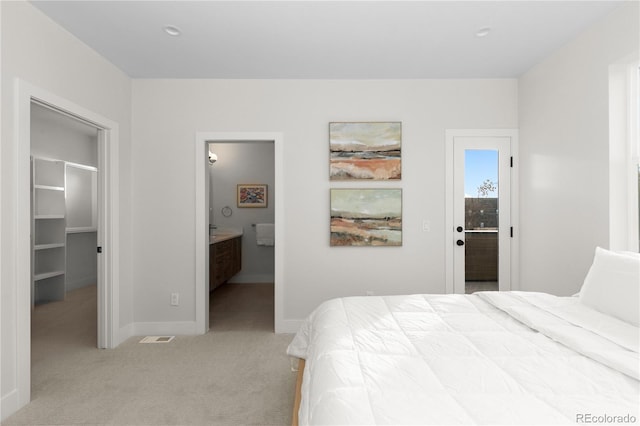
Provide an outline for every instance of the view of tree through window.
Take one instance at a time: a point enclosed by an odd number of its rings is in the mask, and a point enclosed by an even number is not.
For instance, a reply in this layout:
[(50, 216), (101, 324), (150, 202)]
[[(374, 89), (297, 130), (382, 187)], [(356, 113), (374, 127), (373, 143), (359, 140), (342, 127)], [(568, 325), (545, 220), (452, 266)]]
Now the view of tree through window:
[(498, 228), (498, 209), (499, 205), (498, 198), (498, 151), (492, 150), (466, 150), (465, 155), (465, 229), (470, 230), (476, 230), (480, 229), (489, 230)]

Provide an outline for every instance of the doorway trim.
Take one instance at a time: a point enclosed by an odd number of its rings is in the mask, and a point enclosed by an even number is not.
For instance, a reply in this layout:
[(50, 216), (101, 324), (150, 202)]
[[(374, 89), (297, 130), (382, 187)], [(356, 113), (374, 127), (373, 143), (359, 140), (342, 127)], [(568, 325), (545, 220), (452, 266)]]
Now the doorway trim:
[(513, 160), (513, 166), (511, 170), (511, 209), (510, 213), (513, 230), (513, 236), (511, 240), (510, 251), (511, 264), (510, 273), (511, 290), (519, 290), (519, 225), (518, 170), (517, 166), (518, 152), (518, 129), (447, 129), (445, 140), (445, 248), (445, 292), (449, 294), (454, 293), (454, 246), (453, 242), (455, 238), (454, 229), (454, 139), (458, 137), (510, 137), (510, 149)]
[(31, 138), (30, 131), (32, 102), (88, 123), (97, 128), (99, 133), (98, 141), (99, 177), (98, 181), (99, 205), (98, 245), (103, 247), (102, 255), (98, 257), (98, 274), (102, 273), (102, 288), (98, 288), (98, 348), (112, 348), (118, 345), (119, 319), (119, 265), (117, 253), (119, 253), (119, 217), (118, 146), (119, 124), (63, 98), (20, 79), (15, 79), (16, 95), (16, 138), (17, 142), (16, 163), (17, 195), (16, 246), (16, 311), (17, 315), (16, 346), (16, 386), (18, 394), (18, 408), (28, 404), (30, 400), (31, 380), (31, 253), (30, 170)]
[(284, 192), (283, 188), (284, 180), (283, 171), (284, 161), (283, 134), (275, 132), (197, 132), (195, 139), (194, 159), (195, 181), (195, 225), (194, 229), (195, 257), (196, 332), (200, 334), (206, 334), (209, 328), (208, 265), (209, 230), (208, 226), (209, 208), (208, 202), (209, 194), (207, 190), (208, 176), (208, 143), (243, 142), (272, 142), (274, 146), (274, 159), (275, 201), (274, 287), (274, 327), (276, 333), (284, 332), (283, 327), (284, 250), (283, 243), (284, 239)]

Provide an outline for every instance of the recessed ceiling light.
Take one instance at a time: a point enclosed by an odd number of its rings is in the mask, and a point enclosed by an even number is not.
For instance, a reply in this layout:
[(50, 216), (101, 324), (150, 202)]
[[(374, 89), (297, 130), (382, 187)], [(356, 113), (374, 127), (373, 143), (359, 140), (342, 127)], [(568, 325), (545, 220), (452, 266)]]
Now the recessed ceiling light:
[(163, 29), (168, 35), (176, 37), (181, 35), (181, 30), (177, 27), (173, 25), (166, 25)]
[(481, 28), (475, 33), (476, 37), (480, 38), (485, 37), (491, 32), (491, 28), (489, 27), (484, 27), (482, 28)]

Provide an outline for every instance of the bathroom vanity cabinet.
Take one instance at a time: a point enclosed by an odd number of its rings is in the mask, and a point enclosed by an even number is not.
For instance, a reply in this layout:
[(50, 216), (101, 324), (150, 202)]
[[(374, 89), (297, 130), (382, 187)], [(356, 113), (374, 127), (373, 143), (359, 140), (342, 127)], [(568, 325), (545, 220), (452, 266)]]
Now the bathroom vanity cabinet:
[(210, 274), (210, 292), (218, 286), (227, 281), (240, 271), (242, 266), (242, 235), (224, 237), (212, 238), (210, 244), (209, 262)]

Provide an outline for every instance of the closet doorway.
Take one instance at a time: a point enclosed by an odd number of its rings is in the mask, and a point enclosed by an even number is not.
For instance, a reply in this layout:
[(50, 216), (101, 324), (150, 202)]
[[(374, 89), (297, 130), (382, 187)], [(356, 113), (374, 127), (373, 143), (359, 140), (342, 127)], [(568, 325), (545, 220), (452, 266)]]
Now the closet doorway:
[[(37, 292), (32, 297), (33, 275), (35, 268), (34, 244), (32, 230), (35, 226), (34, 221), (31, 156), (32, 109), (34, 105), (83, 123), (96, 129), (97, 135), (96, 205), (95, 212), (96, 237), (98, 247), (94, 246), (91, 256), (97, 256), (97, 287), (96, 344), (92, 347), (113, 348), (119, 344), (119, 282), (119, 263), (116, 254), (119, 250), (118, 175), (118, 139), (119, 125), (68, 100), (18, 79), (16, 85), (17, 100), (16, 104), (17, 170), (16, 282), (16, 373), (16, 407), (22, 407), (31, 401), (31, 318)], [(38, 260), (38, 270), (44, 274), (61, 275), (55, 265), (66, 265), (66, 226), (51, 227), (45, 234), (55, 238), (48, 242), (39, 241), (39, 251), (58, 250), (58, 254), (43, 256), (43, 260)], [(52, 194), (63, 192), (64, 181), (47, 185), (44, 181), (37, 184), (49, 189), (37, 189), (49, 193), (45, 198), (58, 199), (56, 209), (66, 209), (65, 202)], [(50, 177), (61, 171), (64, 177), (66, 164), (49, 161)], [(55, 297), (63, 287), (59, 285), (40, 295), (45, 298)], [(42, 221), (53, 220), (61, 213), (41, 211)], [(91, 168), (75, 167), (74, 172), (92, 172)], [(76, 167), (82, 163), (71, 162)], [(40, 279), (50, 278), (41, 274)], [(102, 248), (102, 253), (98, 254), (98, 248)]]
[[(34, 313), (40, 307), (50, 303), (67, 301), (69, 293), (84, 294), (83, 299), (90, 298), (94, 307), (92, 318), (77, 318), (76, 323), (95, 323), (90, 339), (97, 347), (97, 305), (98, 263), (97, 259), (98, 163), (98, 140), (100, 130), (94, 126), (39, 104), (31, 102), (31, 197), (32, 223), (31, 230), (32, 250), (31, 254), (32, 266), (31, 296)], [(73, 306), (68, 307), (74, 312)]]
[(34, 307), (57, 301), (64, 301), (67, 292), (98, 284), (97, 240), (98, 182), (98, 145), (99, 129), (36, 103), (31, 103), (31, 168), (32, 222), (31, 233), (33, 246), (32, 257), (32, 279), (31, 298)]
[(99, 128), (42, 105), (32, 102), (30, 107), (31, 171), (32, 250), (31, 299), (31, 354), (32, 390), (35, 398), (47, 394), (46, 384), (50, 376), (65, 369), (65, 360), (76, 359), (76, 364), (98, 346), (97, 325), (98, 289), (98, 225), (97, 221), (98, 199), (97, 193)]

